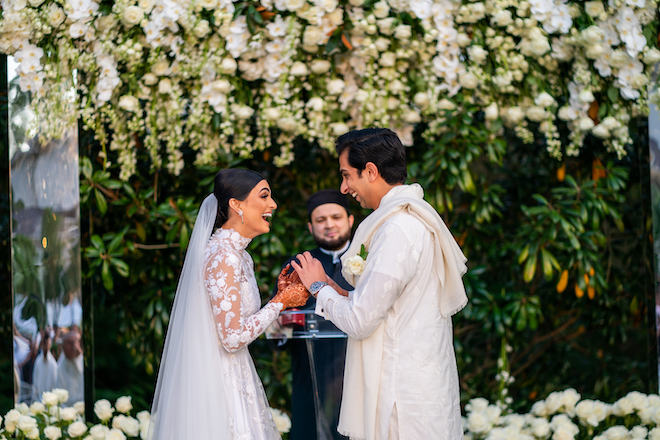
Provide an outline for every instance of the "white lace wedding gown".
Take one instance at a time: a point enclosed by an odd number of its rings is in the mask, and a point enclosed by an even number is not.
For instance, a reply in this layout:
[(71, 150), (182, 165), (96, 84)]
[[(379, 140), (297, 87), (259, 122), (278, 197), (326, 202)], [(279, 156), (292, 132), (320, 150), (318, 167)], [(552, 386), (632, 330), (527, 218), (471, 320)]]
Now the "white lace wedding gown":
[(204, 281), (210, 301), (218, 336), (218, 348), (221, 357), (225, 358), (225, 393), (229, 415), (228, 437), (220, 437), (235, 440), (267, 440), (280, 438), (272, 418), (264, 390), (247, 347), (256, 338), (277, 318), (282, 306), (278, 303), (270, 303), (260, 309), (261, 301), (254, 273), (254, 263), (245, 249), (251, 240), (243, 237), (234, 230), (220, 228), (211, 236), (205, 250)]

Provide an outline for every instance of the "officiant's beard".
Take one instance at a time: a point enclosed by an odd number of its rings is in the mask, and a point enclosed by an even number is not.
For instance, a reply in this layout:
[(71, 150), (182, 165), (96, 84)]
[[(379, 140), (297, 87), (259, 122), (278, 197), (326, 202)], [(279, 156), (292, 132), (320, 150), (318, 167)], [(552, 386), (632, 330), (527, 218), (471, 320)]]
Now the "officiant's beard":
[(318, 246), (324, 249), (331, 251), (335, 251), (341, 249), (350, 239), (351, 232), (350, 229), (343, 235), (339, 235), (336, 239), (332, 240), (326, 240), (319, 236), (313, 235), (315, 241)]

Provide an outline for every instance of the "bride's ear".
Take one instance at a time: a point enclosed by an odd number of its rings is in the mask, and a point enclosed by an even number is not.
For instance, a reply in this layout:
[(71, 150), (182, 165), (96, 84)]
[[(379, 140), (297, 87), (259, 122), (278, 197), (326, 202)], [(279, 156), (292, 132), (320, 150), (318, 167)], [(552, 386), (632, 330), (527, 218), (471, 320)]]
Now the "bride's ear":
[(238, 200), (234, 198), (230, 198), (228, 202), (228, 205), (230, 209), (234, 211), (234, 213), (239, 214), (237, 213), (241, 210), (239, 201)]

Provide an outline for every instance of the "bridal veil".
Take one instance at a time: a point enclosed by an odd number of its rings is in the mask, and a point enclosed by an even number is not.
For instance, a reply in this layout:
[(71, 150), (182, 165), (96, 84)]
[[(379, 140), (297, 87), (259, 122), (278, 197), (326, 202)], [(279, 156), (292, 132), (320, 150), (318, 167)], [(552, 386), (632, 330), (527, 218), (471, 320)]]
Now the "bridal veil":
[(153, 403), (149, 440), (222, 439), (219, 435), (229, 423), (229, 414), (224, 392), (227, 388), (224, 383), (228, 366), (218, 347), (219, 342), (203, 279), (203, 269), (205, 248), (213, 230), (217, 208), (217, 199), (212, 193), (202, 203), (194, 226), (177, 289), (164, 346)]

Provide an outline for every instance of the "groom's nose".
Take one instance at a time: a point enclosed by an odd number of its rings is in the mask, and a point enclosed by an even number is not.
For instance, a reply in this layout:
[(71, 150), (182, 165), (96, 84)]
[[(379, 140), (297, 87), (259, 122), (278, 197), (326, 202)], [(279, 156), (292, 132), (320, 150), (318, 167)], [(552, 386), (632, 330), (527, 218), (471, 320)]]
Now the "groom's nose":
[(340, 192), (343, 194), (348, 194), (348, 188), (345, 182), (345, 178), (344, 180), (343, 178), (340, 187)]

